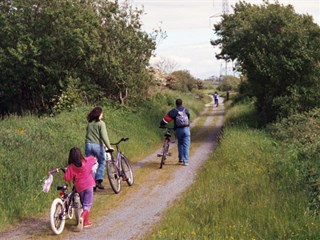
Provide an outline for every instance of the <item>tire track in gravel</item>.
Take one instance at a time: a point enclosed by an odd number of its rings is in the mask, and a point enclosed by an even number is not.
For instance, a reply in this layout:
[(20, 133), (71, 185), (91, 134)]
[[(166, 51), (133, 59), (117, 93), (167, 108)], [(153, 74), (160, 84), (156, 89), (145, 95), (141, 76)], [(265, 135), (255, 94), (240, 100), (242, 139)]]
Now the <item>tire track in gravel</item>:
[[(189, 163), (189, 167), (181, 166), (177, 166), (176, 170), (172, 173), (172, 178), (163, 185), (157, 184), (158, 175), (161, 175), (161, 171), (155, 171), (152, 178), (147, 182), (139, 183), (139, 189), (129, 195), (127, 199), (120, 203), (117, 209), (113, 209), (105, 216), (100, 219), (100, 222), (95, 224), (92, 228), (86, 229), (80, 233), (71, 233), (67, 239), (88, 239), (127, 240), (140, 239), (148, 233), (152, 228), (161, 218), (162, 214), (167, 208), (171, 206), (174, 201), (179, 198), (184, 191), (192, 184), (198, 171), (207, 159), (211, 152), (216, 148), (218, 136), (223, 123), (224, 113), (224, 109), (223, 105), (217, 109), (213, 108), (213, 102), (205, 106), (212, 110), (206, 111), (207, 117), (205, 122), (198, 132), (192, 138), (198, 137), (202, 135), (207, 135), (202, 139), (200, 144), (190, 157)], [(135, 165), (134, 168), (142, 167), (147, 163), (153, 160), (156, 153), (147, 157)], [(213, 123), (214, 117), (218, 118), (213, 128)], [(207, 132), (212, 128), (212, 132)]]

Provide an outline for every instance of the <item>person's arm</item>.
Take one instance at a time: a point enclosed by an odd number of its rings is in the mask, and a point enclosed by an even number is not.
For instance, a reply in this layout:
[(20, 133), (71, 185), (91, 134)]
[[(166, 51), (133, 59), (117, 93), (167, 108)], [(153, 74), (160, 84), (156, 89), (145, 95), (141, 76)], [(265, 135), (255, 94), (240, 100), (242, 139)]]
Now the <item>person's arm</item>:
[(100, 133), (101, 131), (101, 137), (103, 142), (108, 149), (113, 149), (110, 144), (110, 142), (107, 131), (105, 123), (102, 120), (101, 123), (101, 128)]
[(174, 120), (177, 115), (178, 111), (176, 108), (171, 109), (166, 115), (165, 115), (160, 123), (160, 126), (164, 126)]
[(72, 181), (74, 176), (70, 165), (65, 169), (64, 178), (64, 180), (70, 182)]
[(160, 126), (164, 126), (171, 122), (173, 119), (174, 118), (171, 118), (167, 113), (163, 118), (160, 123)]

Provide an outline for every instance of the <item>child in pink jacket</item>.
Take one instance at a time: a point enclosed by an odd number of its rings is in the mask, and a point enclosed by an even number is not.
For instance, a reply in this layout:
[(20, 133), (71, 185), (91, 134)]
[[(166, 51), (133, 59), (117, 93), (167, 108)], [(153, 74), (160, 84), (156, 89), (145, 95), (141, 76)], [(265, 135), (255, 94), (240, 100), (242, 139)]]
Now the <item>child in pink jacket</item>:
[(65, 172), (64, 177), (65, 181), (73, 181), (76, 190), (79, 194), (82, 202), (83, 208), (83, 212), (79, 221), (83, 220), (83, 227), (89, 227), (93, 224), (89, 220), (89, 214), (93, 201), (93, 188), (96, 184), (95, 180), (93, 177), (92, 168), (97, 162), (96, 158), (92, 156), (84, 157), (83, 156), (80, 149), (75, 147), (70, 150), (69, 154), (68, 163), (69, 164)]

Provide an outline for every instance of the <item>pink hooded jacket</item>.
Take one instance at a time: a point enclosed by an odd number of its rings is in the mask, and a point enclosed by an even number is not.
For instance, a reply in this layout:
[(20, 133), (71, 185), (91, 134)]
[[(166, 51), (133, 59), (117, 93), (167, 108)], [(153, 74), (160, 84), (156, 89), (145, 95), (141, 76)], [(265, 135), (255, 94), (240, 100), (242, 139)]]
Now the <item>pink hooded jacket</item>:
[(79, 193), (86, 189), (93, 187), (96, 185), (95, 180), (93, 176), (92, 169), (93, 165), (97, 162), (96, 158), (92, 156), (88, 156), (90, 157), (85, 157), (82, 161), (82, 166), (77, 168), (74, 164), (70, 164), (67, 168), (65, 172), (64, 177), (65, 180), (70, 182), (70, 181), (74, 180), (74, 185), (76, 189), (77, 192)]

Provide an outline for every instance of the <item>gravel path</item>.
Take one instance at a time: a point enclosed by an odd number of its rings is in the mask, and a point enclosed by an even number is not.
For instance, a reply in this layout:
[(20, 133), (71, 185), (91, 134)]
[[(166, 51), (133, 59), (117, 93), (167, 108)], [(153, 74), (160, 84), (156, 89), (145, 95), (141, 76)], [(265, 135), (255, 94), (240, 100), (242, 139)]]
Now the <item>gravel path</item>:
[[(164, 210), (171, 206), (193, 182), (197, 173), (200, 168), (217, 145), (217, 138), (223, 123), (224, 111), (223, 105), (218, 108), (213, 107), (213, 102), (207, 105), (203, 115), (206, 119), (203, 126), (199, 127), (199, 131), (191, 137), (192, 139), (202, 136), (200, 145), (192, 153), (189, 160), (190, 166), (178, 166), (172, 172), (171, 180), (164, 184), (160, 184), (156, 181), (161, 174), (161, 170), (153, 172), (151, 180), (139, 184), (139, 188), (132, 192), (125, 200), (120, 203), (118, 208), (110, 211), (107, 215), (103, 216), (99, 222), (94, 224), (91, 228), (85, 229), (81, 232), (73, 232), (68, 235), (63, 237), (63, 239), (83, 239), (132, 240), (140, 239), (148, 233), (152, 228), (152, 226), (160, 220)], [(1, 234), (0, 239), (28, 239), (28, 233), (33, 231), (30, 226), (21, 227), (13, 232), (9, 233)], [(140, 168), (154, 159), (159, 150), (155, 153), (150, 155), (135, 165), (134, 168)], [(45, 219), (37, 221), (36, 226), (48, 227), (47, 224), (42, 225)], [(192, 128), (200, 118), (193, 120)]]
[[(139, 239), (146, 235), (155, 223), (159, 221), (164, 210), (170, 206), (193, 182), (198, 170), (207, 159), (210, 153), (214, 150), (217, 145), (216, 140), (223, 122), (223, 114), (224, 116), (223, 106), (216, 110), (213, 106), (213, 102), (206, 106), (212, 110), (206, 112), (207, 118), (197, 135), (205, 134), (209, 126), (212, 126), (214, 117), (218, 117), (218, 121), (216, 121), (216, 126), (211, 134), (202, 140), (201, 144), (191, 156), (189, 160), (190, 164), (188, 167), (182, 166), (178, 166), (174, 172), (171, 180), (165, 185), (158, 185), (152, 180), (139, 185), (139, 189), (127, 199), (121, 203), (119, 207), (120, 211), (116, 209), (101, 219), (100, 223), (89, 229), (85, 229), (81, 234), (77, 233), (70, 235), (70, 239), (89, 239), (128, 240)], [(154, 157), (158, 151), (140, 162), (136, 167), (140, 167)], [(161, 174), (161, 171), (155, 171), (154, 179), (157, 179), (157, 174)]]

